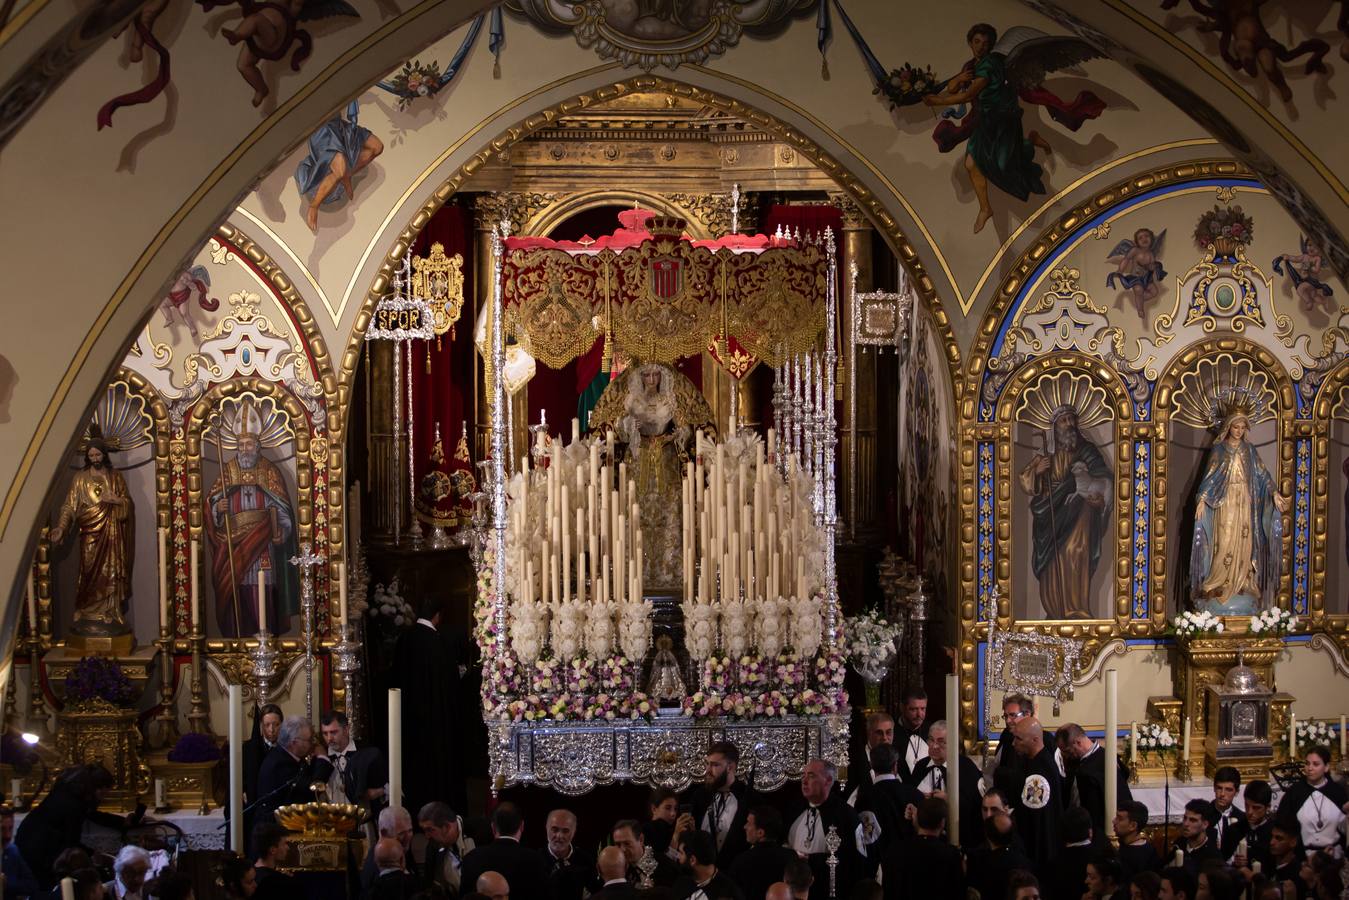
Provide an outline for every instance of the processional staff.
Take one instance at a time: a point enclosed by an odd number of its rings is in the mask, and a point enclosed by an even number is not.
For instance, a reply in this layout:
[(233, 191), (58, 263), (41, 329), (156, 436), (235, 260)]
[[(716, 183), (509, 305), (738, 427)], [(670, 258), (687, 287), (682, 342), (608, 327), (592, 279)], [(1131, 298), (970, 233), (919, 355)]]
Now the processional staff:
[(311, 543), (307, 541), (301, 545), (301, 553), (288, 561), (301, 570), (301, 597), (303, 624), (303, 638), (305, 651), (306, 689), (306, 716), (309, 721), (313, 721), (314, 714), (313, 703), (314, 629), (314, 607), (313, 568), (317, 565), (324, 563), (324, 559), (313, 554)]

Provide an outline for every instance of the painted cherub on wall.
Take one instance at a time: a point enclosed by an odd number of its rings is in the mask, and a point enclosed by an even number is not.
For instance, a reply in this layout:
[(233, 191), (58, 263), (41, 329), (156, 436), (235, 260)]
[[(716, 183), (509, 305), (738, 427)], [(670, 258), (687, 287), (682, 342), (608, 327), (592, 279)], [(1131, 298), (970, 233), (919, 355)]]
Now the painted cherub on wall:
[(1333, 289), (1320, 278), (1324, 265), (1324, 255), (1320, 245), (1304, 236), (1301, 240), (1300, 253), (1284, 253), (1272, 260), (1274, 271), (1290, 280), (1304, 312), (1319, 311), (1332, 316), (1338, 312), (1333, 296)]
[(1140, 319), (1146, 321), (1146, 306), (1160, 295), (1161, 281), (1167, 276), (1160, 258), (1166, 234), (1164, 229), (1159, 236), (1149, 228), (1136, 229), (1132, 240), (1124, 239), (1109, 254), (1106, 261), (1117, 265), (1117, 270), (1106, 275), (1106, 284), (1108, 288), (1122, 291), (1129, 297)]
[(301, 195), (310, 198), (305, 220), (312, 231), (317, 232), (319, 207), (324, 204), (339, 201), (344, 197), (354, 197), (352, 178), (383, 152), (384, 143), (370, 131), (357, 123), (359, 103), (353, 99), (347, 106), (345, 120), (340, 113), (336, 114), (316, 131), (309, 140), (309, 153), (298, 165), (295, 176)]
[(181, 271), (160, 302), (159, 307), (164, 317), (166, 327), (172, 327), (175, 317), (182, 321), (195, 340), (199, 337), (199, 330), (191, 313), (191, 306), (194, 299), (199, 307), (206, 312), (212, 312), (219, 308), (219, 300), (208, 296), (211, 281), (209, 271), (203, 266), (199, 265)]
[[(272, 91), (259, 66), (262, 60), (275, 61), (283, 59), (293, 44), (298, 44), (290, 60), (290, 69), (297, 71), (312, 52), (313, 38), (308, 31), (297, 26), (299, 22), (339, 16), (359, 17), (357, 10), (344, 0), (284, 0), (280, 2), (260, 2), (256, 0), (237, 0), (243, 19), (233, 28), (222, 28), (221, 33), (232, 45), (242, 43), (237, 63), (238, 72), (254, 90), (253, 105), (258, 107)], [(196, 0), (208, 12), (218, 6), (230, 5), (234, 0)]]
[[(1290, 50), (1270, 34), (1262, 20), (1260, 9), (1268, 0), (1188, 0), (1189, 6), (1205, 18), (1196, 28), (1201, 32), (1219, 32), (1219, 53), (1232, 69), (1242, 71), (1253, 78), (1263, 74), (1275, 88), (1285, 103), (1292, 100), (1292, 91), (1285, 78), (1280, 63), (1287, 63), (1305, 55), (1310, 56), (1304, 67), (1305, 74), (1329, 71), (1322, 60), (1331, 49), (1327, 42), (1318, 38), (1307, 38)], [(1166, 11), (1179, 5), (1180, 0), (1163, 0), (1161, 8)]]

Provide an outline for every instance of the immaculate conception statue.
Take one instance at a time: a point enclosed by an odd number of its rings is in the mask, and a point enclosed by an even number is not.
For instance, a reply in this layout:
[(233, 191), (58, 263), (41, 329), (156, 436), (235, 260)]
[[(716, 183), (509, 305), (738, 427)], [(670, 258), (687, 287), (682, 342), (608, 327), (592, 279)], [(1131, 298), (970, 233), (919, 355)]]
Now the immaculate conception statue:
[(1274, 480), (1247, 436), (1255, 408), (1244, 393), (1232, 392), (1220, 402), (1218, 434), (1197, 492), (1190, 571), (1192, 600), (1196, 609), (1226, 615), (1251, 615), (1274, 604), (1278, 588), (1282, 542), (1282, 513), (1287, 507), (1287, 499), (1277, 492)]

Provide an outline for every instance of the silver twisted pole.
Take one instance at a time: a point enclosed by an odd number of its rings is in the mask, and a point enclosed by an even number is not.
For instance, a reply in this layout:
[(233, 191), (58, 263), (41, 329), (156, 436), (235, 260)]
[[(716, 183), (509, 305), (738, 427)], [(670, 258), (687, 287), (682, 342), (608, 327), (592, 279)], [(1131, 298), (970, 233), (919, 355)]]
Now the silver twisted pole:
[(505, 466), (505, 413), (506, 395), (504, 383), (505, 355), (503, 325), (504, 307), (503, 284), (503, 258), (504, 240), (509, 231), (509, 221), (504, 219), (492, 232), (493, 276), (493, 300), (491, 326), (493, 389), (491, 412), (491, 491), (493, 522), (493, 565), (496, 638), (494, 649), (499, 653), (505, 644), (507, 625), (506, 586), (506, 540), (507, 520)]
[(837, 441), (837, 427), (834, 401), (834, 375), (837, 363), (836, 334), (838, 312), (836, 251), (832, 228), (825, 228), (825, 241), (828, 264), (828, 276), (826, 284), (826, 329), (823, 379), (825, 383), (822, 392), (823, 400), (828, 406), (822, 417), (823, 425), (823, 458), (825, 550), (825, 577), (827, 617), (827, 636), (830, 646), (837, 645), (840, 617), (835, 539), (837, 527), (835, 448)]

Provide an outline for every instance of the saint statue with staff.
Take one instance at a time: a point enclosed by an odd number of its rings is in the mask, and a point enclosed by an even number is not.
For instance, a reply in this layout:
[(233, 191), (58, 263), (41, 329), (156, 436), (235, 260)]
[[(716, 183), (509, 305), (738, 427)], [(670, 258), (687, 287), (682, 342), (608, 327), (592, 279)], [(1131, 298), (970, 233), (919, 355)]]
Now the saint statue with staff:
[(1080, 430), (1078, 407), (1068, 403), (1055, 408), (1049, 418), (1050, 434), (1041, 433), (1042, 449), (1019, 474), (1019, 483), (1029, 498), (1032, 517), (1032, 568), (1038, 580), (1046, 619), (1091, 619), (1090, 586), (1101, 557), (1102, 540), (1106, 532), (1114, 477), (1100, 449)]
[(1248, 437), (1252, 422), (1258, 420), (1264, 403), (1252, 392), (1234, 388), (1224, 393), (1214, 405), (1211, 424), (1216, 434), (1195, 498), (1194, 525), (1190, 564), (1191, 599), (1196, 609), (1224, 615), (1251, 615), (1274, 604), (1278, 590), (1282, 544), (1282, 516), (1289, 505)]
[[(221, 470), (205, 498), (205, 529), (211, 550), (210, 575), (215, 596), (217, 620), (222, 635), (232, 637), (256, 634), (261, 627), (259, 577), (266, 577), (267, 629), (278, 636), (289, 632), (289, 618), (300, 610), (288, 560), (298, 554), (293, 507), (280, 469), (261, 452), (265, 432), (271, 434), (278, 422), (265, 424), (252, 398), (247, 398), (237, 408), (233, 416), (219, 416), (214, 430)], [(236, 457), (225, 463), (222, 450), (232, 444)]]

